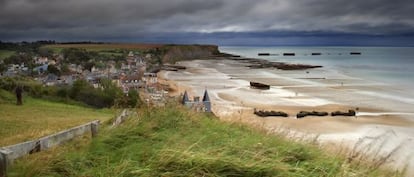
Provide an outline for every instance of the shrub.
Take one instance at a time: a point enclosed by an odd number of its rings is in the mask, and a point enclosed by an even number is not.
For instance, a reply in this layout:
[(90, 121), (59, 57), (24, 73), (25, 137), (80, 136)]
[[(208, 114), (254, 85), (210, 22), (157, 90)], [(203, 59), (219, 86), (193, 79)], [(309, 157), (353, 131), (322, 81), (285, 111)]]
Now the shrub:
[(100, 108), (110, 107), (114, 106), (119, 107), (136, 107), (140, 104), (139, 95), (136, 90), (131, 90), (126, 96), (122, 91), (122, 90), (110, 81), (105, 79), (101, 80), (102, 88), (95, 88), (85, 80), (79, 80), (75, 81), (71, 87), (63, 87), (49, 86), (45, 87), (39, 83), (26, 79), (20, 78), (0, 78), (0, 89), (6, 90), (10, 92), (14, 92), (14, 89), (19, 85), (23, 87), (24, 92), (33, 97), (46, 99), (56, 101), (56, 100), (65, 102), (68, 101), (73, 100), (81, 102), (93, 107)]

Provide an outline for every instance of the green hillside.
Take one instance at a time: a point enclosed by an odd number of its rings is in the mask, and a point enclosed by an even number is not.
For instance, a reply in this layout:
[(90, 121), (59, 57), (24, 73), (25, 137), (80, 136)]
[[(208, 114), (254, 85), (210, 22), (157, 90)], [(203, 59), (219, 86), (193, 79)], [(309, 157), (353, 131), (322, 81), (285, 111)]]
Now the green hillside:
[(23, 98), (24, 105), (18, 107), (15, 103), (15, 98), (13, 94), (4, 90), (0, 89), (0, 146), (10, 145), (52, 134), (65, 129), (83, 124), (97, 119), (104, 121), (112, 118), (115, 116), (114, 112), (108, 109), (101, 109), (101, 110), (66, 104), (47, 101), (39, 99), (35, 99), (27, 96)]
[(142, 176), (146, 177), (159, 176), (244, 176), (248, 177), (273, 176), (316, 176), (398, 176), (398, 173), (382, 170), (364, 163), (347, 163), (343, 155), (325, 152), (313, 144), (298, 143), (288, 140), (282, 136), (269, 135), (262, 131), (245, 125), (226, 123), (218, 120), (213, 116), (189, 112), (179, 106), (172, 105), (165, 108), (147, 109), (141, 109), (126, 122), (119, 127), (112, 129), (103, 127), (100, 131), (98, 138), (91, 141), (86, 137), (50, 151), (29, 156), (17, 161), (10, 171), (10, 176), (118, 176)]

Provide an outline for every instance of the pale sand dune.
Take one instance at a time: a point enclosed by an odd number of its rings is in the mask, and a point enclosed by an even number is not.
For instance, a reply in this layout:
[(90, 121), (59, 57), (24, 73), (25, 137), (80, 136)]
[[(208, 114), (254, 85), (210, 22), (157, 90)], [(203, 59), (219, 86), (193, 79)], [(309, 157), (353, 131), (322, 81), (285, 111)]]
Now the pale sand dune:
[[(165, 71), (159, 73), (160, 82), (169, 83), (172, 90), (171, 95), (181, 95), (186, 89), (190, 96), (202, 96), (204, 90), (208, 89), (212, 105), (212, 111), (224, 121), (239, 121), (258, 125), (270, 130), (288, 130), (298, 135), (311, 135), (318, 136), (318, 140), (325, 143), (332, 142), (338, 144), (344, 144), (350, 148), (359, 140), (367, 136), (380, 135), (385, 132), (395, 132), (379, 145), (382, 149), (381, 153), (385, 154), (394, 148), (402, 144), (400, 151), (405, 151), (396, 153), (393, 159), (399, 162), (394, 164), (401, 168), (401, 164), (409, 163), (414, 171), (414, 158), (407, 158), (407, 154), (413, 154), (414, 122), (414, 99), (398, 95), (394, 91), (398, 90), (384, 84), (346, 76), (334, 71), (319, 69), (309, 70), (309, 73), (302, 71), (285, 71), (270, 69), (249, 69), (239, 62), (230, 60), (197, 60), (195, 61), (181, 62), (180, 65), (187, 66), (186, 70), (177, 72)], [(307, 117), (303, 119), (296, 119), (295, 115), (300, 111), (323, 111), (330, 112), (339, 110), (345, 111), (359, 107), (358, 117)], [(257, 117), (253, 113), (254, 108), (267, 110), (283, 111), (291, 115), (287, 118), (278, 118), (274, 117), (264, 118)], [(249, 87), (249, 81), (258, 81), (272, 85), (270, 90), (257, 90)], [(372, 140), (368, 137), (367, 142)]]

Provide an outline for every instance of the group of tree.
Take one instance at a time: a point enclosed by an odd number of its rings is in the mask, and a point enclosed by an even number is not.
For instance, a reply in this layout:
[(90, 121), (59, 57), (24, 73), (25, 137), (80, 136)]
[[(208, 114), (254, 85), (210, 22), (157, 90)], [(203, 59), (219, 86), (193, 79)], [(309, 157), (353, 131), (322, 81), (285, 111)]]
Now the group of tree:
[(30, 69), (34, 68), (36, 66), (34, 61), (33, 59), (33, 55), (30, 53), (17, 53), (19, 54), (15, 54), (9, 57), (4, 58), (0, 64), (0, 72), (4, 72), (7, 68), (8, 65), (13, 64), (23, 64)]
[[(111, 60), (116, 62), (118, 67), (122, 61), (125, 60), (125, 56), (113, 56), (103, 55), (93, 51), (87, 51), (86, 49), (76, 48), (69, 48), (61, 50), (61, 54), (63, 55), (64, 60), (60, 61), (59, 66), (49, 65), (48, 70), (43, 73), (52, 73), (57, 75), (70, 73), (68, 68), (69, 64), (76, 64), (81, 66), (86, 70), (92, 71), (91, 70), (93, 66), (103, 68), (107, 67), (107, 61)], [(34, 67), (40, 66), (35, 64), (34, 59), (37, 56), (44, 57), (48, 57), (49, 59), (53, 59), (56, 53), (52, 50), (48, 48), (43, 47), (32, 49), (28, 52), (17, 52), (18, 45), (14, 43), (2, 43), (4, 49), (11, 50), (16, 50), (15, 54), (5, 58), (0, 63), (0, 72), (4, 72), (9, 64), (20, 64), (24, 63), (26, 67), (28, 67), (31, 72)]]
[(46, 43), (45, 41), (27, 42), (26, 41), (14, 43), (15, 42), (4, 42), (0, 41), (0, 50), (6, 50), (15, 51), (18, 53), (36, 53), (40, 47)]
[(0, 63), (0, 72), (1, 72), (5, 71), (8, 65), (13, 64), (23, 64), (27, 67), (28, 67), (30, 71), (35, 67), (37, 66), (33, 60), (35, 56), (52, 57), (54, 53), (53, 52), (52, 50), (45, 48), (41, 48), (42, 45), (46, 44), (53, 43), (53, 41), (48, 41), (26, 42), (21, 42), (17, 43), (7, 42), (1, 42), (0, 40), (0, 50), (14, 51), (14, 54), (10, 56), (3, 59)]
[(85, 49), (79, 48), (66, 48), (61, 51), (64, 59), (63, 63), (71, 63), (75, 64), (80, 65), (85, 69), (90, 71), (92, 67), (99, 67), (103, 68), (106, 67), (106, 63), (110, 60), (114, 61), (118, 63), (124, 61), (125, 59), (126, 54), (124, 55), (105, 55), (95, 51), (89, 51)]
[(97, 108), (105, 108), (116, 107), (120, 108), (129, 107), (137, 107), (141, 105), (141, 103), (138, 92), (135, 90), (130, 90), (126, 95), (122, 90), (109, 80), (105, 79), (101, 80), (101, 88), (95, 88), (89, 83), (85, 80), (80, 79), (74, 82), (72, 86), (51, 86), (45, 87), (38, 83), (31, 80), (27, 78), (0, 78), (0, 89), (6, 90), (13, 92), (18, 86), (23, 88), (25, 95), (29, 95), (33, 97), (69, 103), (77, 102)]

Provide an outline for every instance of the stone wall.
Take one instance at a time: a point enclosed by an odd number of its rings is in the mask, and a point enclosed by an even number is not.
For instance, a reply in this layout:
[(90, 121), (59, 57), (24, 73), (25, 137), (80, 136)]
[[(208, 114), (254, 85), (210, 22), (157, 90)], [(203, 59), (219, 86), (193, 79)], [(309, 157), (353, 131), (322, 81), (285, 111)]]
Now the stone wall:
[(21, 143), (9, 146), (1, 147), (0, 150), (0, 177), (5, 177), (7, 173), (7, 167), (16, 159), (28, 154), (30, 154), (42, 151), (58, 145), (62, 143), (70, 140), (76, 137), (84, 134), (90, 132), (92, 137), (95, 137), (98, 131), (98, 127), (100, 122), (101, 121), (97, 120), (85, 124), (50, 135), (36, 140), (28, 141)]

